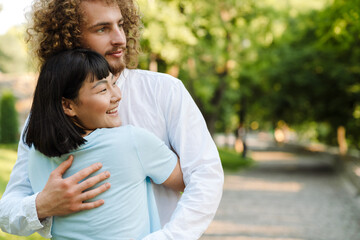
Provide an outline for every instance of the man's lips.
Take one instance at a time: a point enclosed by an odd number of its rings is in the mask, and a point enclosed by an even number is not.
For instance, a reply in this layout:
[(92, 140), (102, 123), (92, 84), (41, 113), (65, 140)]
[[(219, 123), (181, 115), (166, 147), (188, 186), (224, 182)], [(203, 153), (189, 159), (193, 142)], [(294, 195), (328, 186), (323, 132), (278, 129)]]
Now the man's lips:
[(112, 51), (107, 53), (106, 55), (117, 57), (118, 57), (118, 58), (122, 56), (124, 52), (123, 50), (119, 50), (115, 51)]

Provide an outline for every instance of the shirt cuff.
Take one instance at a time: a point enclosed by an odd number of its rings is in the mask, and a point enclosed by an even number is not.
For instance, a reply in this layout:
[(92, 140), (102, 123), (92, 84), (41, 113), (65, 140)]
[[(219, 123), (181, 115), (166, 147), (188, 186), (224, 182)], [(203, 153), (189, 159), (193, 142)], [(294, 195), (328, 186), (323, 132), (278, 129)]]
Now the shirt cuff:
[(36, 209), (36, 198), (39, 193), (37, 193), (24, 199), (24, 204), (25, 208), (24, 210), (27, 217), (28, 225), (31, 230), (36, 231), (43, 237), (46, 238), (51, 238), (51, 236), (52, 217), (48, 217), (41, 221), (42, 222), (39, 221)]
[(53, 217), (49, 217), (45, 218), (45, 219), (41, 221), (41, 223), (43, 226), (43, 228), (42, 228), (37, 231), (42, 237), (47, 238), (52, 238), (51, 231), (52, 224), (53, 218)]

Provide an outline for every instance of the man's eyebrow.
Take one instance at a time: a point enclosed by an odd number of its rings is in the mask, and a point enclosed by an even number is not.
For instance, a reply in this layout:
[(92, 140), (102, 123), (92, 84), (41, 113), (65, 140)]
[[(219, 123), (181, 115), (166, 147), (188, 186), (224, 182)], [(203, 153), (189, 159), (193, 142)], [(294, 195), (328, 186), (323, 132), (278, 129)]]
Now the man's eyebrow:
[(96, 24), (89, 27), (89, 29), (98, 28), (96, 27), (102, 26), (106, 26), (111, 24), (108, 22), (100, 22)]
[(105, 79), (97, 81), (96, 82), (94, 85), (93, 87), (92, 85), (92, 89), (96, 88), (98, 85), (103, 84), (107, 84), (108, 81)]
[[(109, 22), (98, 22), (100, 23), (96, 23), (96, 24), (89, 27), (91, 29), (101, 26), (107, 26), (112, 24)], [(122, 18), (124, 17), (120, 18), (118, 22), (124, 22), (124, 18)]]

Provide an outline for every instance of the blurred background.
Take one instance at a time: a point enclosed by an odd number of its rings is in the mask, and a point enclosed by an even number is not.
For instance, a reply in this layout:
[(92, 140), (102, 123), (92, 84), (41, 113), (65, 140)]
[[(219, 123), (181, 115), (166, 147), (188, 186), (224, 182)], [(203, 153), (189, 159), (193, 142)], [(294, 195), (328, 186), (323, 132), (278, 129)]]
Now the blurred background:
[[(343, 155), (350, 154), (360, 157), (360, 2), (356, 0), (319, 0), (313, 1), (291, 0), (137, 0), (142, 16), (143, 25), (139, 68), (168, 73), (182, 80), (199, 107), (204, 116), (210, 131), (219, 147), (225, 169), (232, 170), (248, 166), (253, 157), (245, 152), (248, 148), (247, 140), (259, 133), (264, 134), (279, 144), (311, 145), (321, 150), (328, 150)], [(32, 94), (36, 81), (37, 71), (29, 56), (25, 38), (26, 23), (25, 14), (29, 9), (30, 1), (9, 1), (1, 0), (0, 5), (0, 94), (1, 100), (0, 111), (0, 162), (1, 193), (4, 191), (9, 174), (16, 158), (16, 144), (25, 119), (29, 112)]]

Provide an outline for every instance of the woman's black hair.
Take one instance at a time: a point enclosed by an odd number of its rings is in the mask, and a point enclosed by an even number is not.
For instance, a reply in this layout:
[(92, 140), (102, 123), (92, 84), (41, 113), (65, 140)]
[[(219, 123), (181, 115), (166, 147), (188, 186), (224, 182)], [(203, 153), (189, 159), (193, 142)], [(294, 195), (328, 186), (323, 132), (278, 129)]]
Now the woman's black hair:
[(99, 54), (93, 51), (85, 49), (74, 49), (61, 52), (49, 58), (42, 66), (35, 91), (29, 119), (24, 131), (23, 140), (29, 147), (33, 144), (36, 149), (48, 157), (53, 157), (68, 153), (87, 141), (81, 136), (86, 132), (76, 125), (64, 112), (62, 104), (62, 98), (76, 100), (80, 89), (84, 82), (89, 76), (91, 81), (98, 80), (105, 78), (110, 74), (110, 67), (105, 58)]

